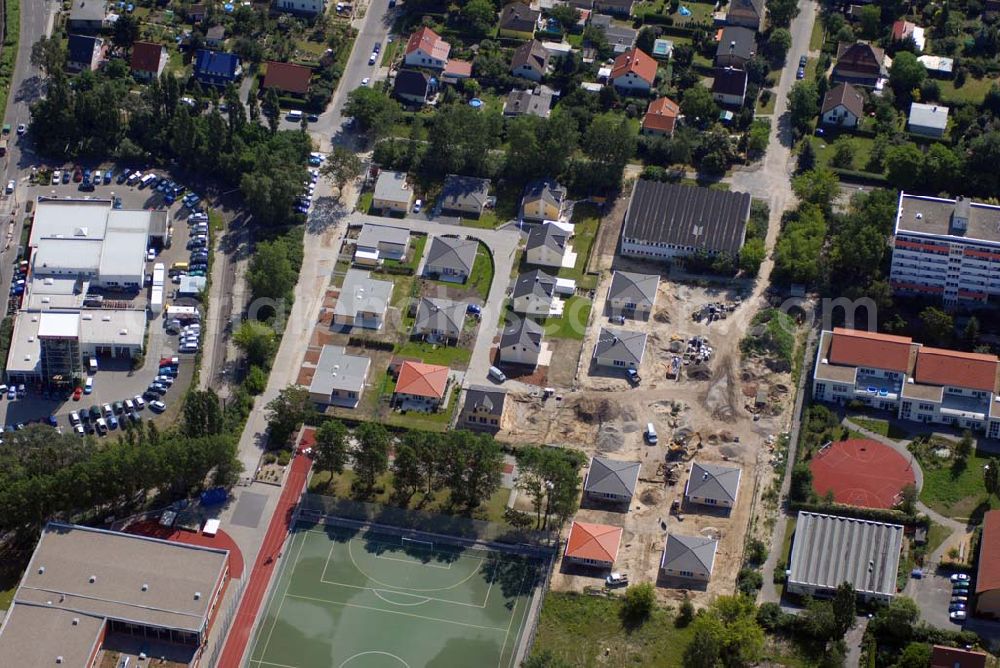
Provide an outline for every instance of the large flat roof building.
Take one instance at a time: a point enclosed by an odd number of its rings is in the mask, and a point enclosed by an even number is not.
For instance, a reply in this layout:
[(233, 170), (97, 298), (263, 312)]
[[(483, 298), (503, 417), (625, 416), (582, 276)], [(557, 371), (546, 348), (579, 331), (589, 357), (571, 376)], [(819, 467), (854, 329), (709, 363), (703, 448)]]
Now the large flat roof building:
[(816, 597), (832, 596), (838, 586), (849, 581), (862, 599), (887, 602), (896, 595), (896, 581), (904, 526), (867, 520), (801, 511), (798, 515), (793, 546), (791, 551), (787, 589), (794, 593)]
[(47, 665), (90, 666), (97, 657), (107, 633), (119, 633), (185, 645), (196, 650), (205, 640), (229, 578), (228, 551), (67, 524), (50, 523), (44, 529), (0, 631), (0, 666), (38, 666)]
[(896, 293), (934, 297), (948, 304), (978, 305), (1000, 295), (1000, 206), (976, 202), (966, 198), (949, 199), (900, 193), (894, 233), (890, 283)]
[(656, 260), (662, 260), (702, 253), (713, 255), (724, 253), (736, 257), (743, 246), (750, 209), (751, 197), (748, 193), (721, 191), (700, 187), (663, 183), (640, 179), (635, 184), (626, 214), (621, 239), (621, 251), (623, 255)]

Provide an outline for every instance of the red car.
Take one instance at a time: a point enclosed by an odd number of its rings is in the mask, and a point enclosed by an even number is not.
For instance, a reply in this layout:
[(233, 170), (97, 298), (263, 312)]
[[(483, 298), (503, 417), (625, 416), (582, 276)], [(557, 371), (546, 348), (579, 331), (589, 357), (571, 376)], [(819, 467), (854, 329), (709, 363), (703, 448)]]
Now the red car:
[(77, 167), (74, 171), (73, 176), (73, 182), (81, 182), (83, 177), (83, 172), (81, 168)]
[(73, 392), (72, 397), (73, 401), (80, 401), (83, 391), (83, 387), (76, 387)]

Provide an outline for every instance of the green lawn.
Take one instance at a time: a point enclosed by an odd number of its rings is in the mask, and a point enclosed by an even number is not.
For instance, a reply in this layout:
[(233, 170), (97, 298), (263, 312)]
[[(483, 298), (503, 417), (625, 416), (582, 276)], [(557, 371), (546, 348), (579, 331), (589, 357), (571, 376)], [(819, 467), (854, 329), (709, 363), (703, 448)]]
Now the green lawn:
[[(330, 471), (316, 471), (310, 480), (309, 487), (310, 492), (345, 498), (351, 498), (351, 486), (357, 475), (351, 470), (346, 470), (341, 474), (334, 475), (332, 485)], [(498, 523), (504, 523), (504, 512), (512, 490), (500, 487), (487, 501), (472, 513), (473, 517)], [(449, 505), (449, 494), (446, 489), (438, 488), (425, 500), (425, 494), (419, 492), (411, 499), (408, 507), (416, 507), (429, 512), (445, 512), (451, 514), (453, 510)], [(376, 485), (377, 494), (372, 498), (365, 500), (386, 505), (393, 505), (393, 477), (390, 471), (380, 476)]]
[(649, 620), (638, 629), (625, 629), (621, 623), (622, 597), (609, 598), (571, 593), (548, 592), (541, 611), (532, 653), (536, 655), (547, 650), (563, 661), (559, 664), (576, 668), (619, 667), (629, 666), (634, 668), (683, 666), (684, 651), (692, 636), (691, 626), (680, 630), (673, 624), (673, 612), (662, 608), (656, 609)]
[(418, 340), (412, 340), (396, 347), (395, 355), (402, 357), (410, 357), (420, 359), (425, 363), (464, 369), (468, 367), (471, 356), (471, 350), (457, 346), (449, 346), (432, 344)]
[(998, 79), (985, 78), (979, 79), (968, 76), (963, 86), (956, 88), (954, 80), (939, 80), (942, 102), (981, 104), (990, 88)]
[(460, 221), (463, 226), (481, 229), (495, 229), (501, 222), (495, 212), (491, 211), (484, 211), (482, 215), (478, 218), (464, 218)]
[(399, 308), (406, 304), (408, 299), (414, 296), (415, 277), (411, 275), (392, 275), (391, 278), (394, 284), (391, 301), (391, 306)]
[(813, 51), (820, 50), (823, 45), (825, 36), (822, 21), (817, 18), (813, 24), (812, 31), (810, 37), (809, 50)]
[(887, 420), (858, 415), (847, 415), (848, 419), (856, 425), (879, 435), (896, 440), (902, 440), (908, 438), (909, 434)]
[(927, 542), (925, 547), (927, 556), (932, 554), (944, 541), (951, 533), (951, 530), (944, 526), (932, 521), (929, 528), (927, 538)]
[[(385, 418), (385, 423), (405, 428), (440, 432), (446, 430), (457, 405), (458, 397), (460, 393), (459, 388), (451, 386), (448, 404), (444, 410), (434, 413), (425, 413), (414, 411), (404, 414), (392, 410)], [(391, 379), (387, 384), (387, 392), (391, 394), (395, 386)]]
[(548, 318), (541, 323), (546, 337), (555, 338), (582, 340), (586, 330), (592, 305), (590, 300), (575, 294), (565, 301), (563, 316)]
[(467, 282), (470, 288), (474, 289), (484, 301), (488, 298), (494, 274), (494, 265), (492, 256), (485, 246), (480, 242), (478, 249), (472, 272)]
[[(792, 543), (797, 524), (797, 516), (794, 515), (786, 519), (786, 528), (779, 559), (778, 565), (787, 568), (790, 561), (790, 555)], [(777, 585), (780, 598), (784, 595), (785, 582)]]
[(383, 50), (381, 62), (381, 65), (387, 67), (392, 64), (396, 54), (399, 49), (401, 44), (404, 44), (398, 38), (392, 42), (387, 44)]
[(415, 271), (419, 264), (422, 257), (427, 240), (427, 235), (412, 235), (411, 248), (411, 259), (407, 262), (389, 259), (384, 260), (384, 267), (407, 267)]
[(935, 448), (948, 447), (945, 442), (939, 441), (930, 446), (914, 445), (924, 473), (924, 482), (919, 499), (934, 510), (945, 516), (961, 520), (974, 516), (979, 516), (986, 510), (1000, 506), (995, 497), (986, 494), (983, 479), (983, 467), (989, 462), (990, 456), (978, 451), (969, 456), (964, 466), (952, 459), (939, 459), (930, 451)]
[(811, 136), (811, 140), (817, 156), (817, 164), (827, 166), (834, 155), (834, 146), (837, 141), (847, 141), (852, 147), (854, 152), (850, 169), (864, 170), (869, 162), (874, 142), (873, 138), (852, 135), (848, 133), (829, 133), (824, 137)]
[(360, 195), (357, 206), (357, 210), (363, 213), (368, 213), (372, 204), (373, 198), (373, 192), (367, 192)]
[(575, 279), (579, 288), (592, 289), (596, 287), (598, 277), (594, 275), (587, 275), (586, 270), (592, 247), (596, 237), (600, 223), (599, 211), (593, 205), (581, 204), (574, 208), (572, 221), (575, 225), (574, 236), (571, 243), (574, 251), (577, 255), (576, 265), (571, 269), (560, 269), (557, 275), (561, 278)]
[(766, 89), (770, 92), (766, 103), (763, 103), (763, 97), (758, 97), (756, 111), (755, 110), (756, 115), (772, 115), (774, 112), (776, 104), (776, 96), (773, 91)]

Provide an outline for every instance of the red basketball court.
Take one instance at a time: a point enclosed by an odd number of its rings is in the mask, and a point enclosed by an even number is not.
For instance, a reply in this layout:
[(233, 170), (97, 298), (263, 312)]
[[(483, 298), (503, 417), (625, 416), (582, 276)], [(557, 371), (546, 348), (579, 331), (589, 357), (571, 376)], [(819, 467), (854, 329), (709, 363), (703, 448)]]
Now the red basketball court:
[(833, 443), (815, 454), (810, 463), (814, 488), (821, 497), (831, 490), (837, 503), (855, 506), (877, 508), (892, 508), (899, 500), (900, 492), (905, 485), (915, 483), (915, 477), (909, 460), (891, 447), (874, 440), (864, 439), (852, 439)]

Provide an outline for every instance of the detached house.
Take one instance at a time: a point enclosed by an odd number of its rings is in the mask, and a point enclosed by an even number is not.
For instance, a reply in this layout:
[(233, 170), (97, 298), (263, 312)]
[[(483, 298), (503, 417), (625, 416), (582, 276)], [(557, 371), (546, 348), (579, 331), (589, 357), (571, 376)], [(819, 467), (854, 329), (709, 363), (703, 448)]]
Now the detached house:
[(397, 71), (393, 86), (393, 94), (403, 102), (414, 105), (421, 106), (434, 96), (435, 88), (432, 83), (432, 78), (424, 72), (416, 70), (405, 69)]
[(504, 427), (502, 425), (507, 393), (505, 391), (483, 386), (470, 386), (466, 391), (464, 404), (456, 426), (460, 428), (495, 433)]
[(465, 303), (442, 299), (424, 297), (417, 303), (415, 318), (412, 332), (412, 336), (442, 341), (450, 345), (457, 343), (463, 328), (468, 307)]
[(326, 8), (326, 0), (276, 0), (275, 6), (278, 10), (292, 13), (312, 15), (322, 14)]
[(376, 263), (385, 259), (400, 261), (404, 259), (409, 246), (409, 229), (369, 223), (363, 226), (357, 239), (354, 259), (355, 263)]
[(202, 49), (197, 52), (194, 70), (194, 77), (202, 84), (223, 87), (238, 80), (242, 74), (241, 62), (237, 55), (230, 53)]
[(521, 205), (521, 218), (525, 221), (559, 221), (565, 217), (568, 204), (565, 188), (552, 179), (546, 180), (537, 180), (527, 184)]
[(136, 78), (142, 80), (149, 80), (160, 77), (168, 61), (168, 54), (166, 48), (160, 44), (140, 41), (133, 43), (130, 63), (132, 75)]
[(348, 355), (344, 346), (324, 345), (309, 388), (310, 400), (321, 406), (331, 405), (352, 408), (356, 407), (362, 395), (371, 360), (367, 356)]
[(631, 502), (637, 484), (641, 466), (640, 462), (623, 461), (594, 456), (591, 460), (588, 472), (585, 478), (583, 486), (584, 495), (594, 500), (627, 504)]
[(627, 318), (647, 320), (652, 313), (658, 289), (659, 276), (620, 271), (615, 271), (608, 292), (606, 303), (606, 307), (610, 315), (620, 315)]
[(218, 49), (224, 45), (226, 32), (225, 26), (217, 25), (208, 29), (205, 34), (205, 43), (209, 48)]
[(67, 51), (67, 68), (72, 71), (96, 71), (99, 65), (106, 55), (107, 47), (103, 39), (97, 37), (73, 34), (68, 36)]
[(563, 303), (556, 294), (556, 279), (540, 270), (533, 270), (519, 275), (516, 281), (512, 297), (512, 307), (515, 312), (533, 316), (545, 317), (562, 315)]
[(282, 93), (302, 97), (308, 93), (312, 72), (310, 68), (298, 64), (270, 61), (266, 62), (266, 72), (260, 89), (274, 88)]
[(626, 18), (632, 16), (634, 5), (634, 0), (594, 0), (594, 10), (602, 14)]
[(644, 332), (607, 328), (602, 327), (593, 354), (593, 360), (599, 366), (621, 369), (639, 369), (642, 362), (647, 336)]
[(718, 545), (718, 541), (712, 538), (700, 536), (687, 536), (670, 533), (667, 537), (661, 560), (660, 571), (663, 576), (684, 578), (706, 583), (710, 580)]
[(533, 227), (529, 233), (525, 250), (525, 256), (528, 264), (559, 268), (572, 268), (576, 265), (577, 256), (568, 241), (572, 235), (564, 227), (554, 223), (548, 222)]
[(385, 215), (393, 213), (408, 213), (413, 200), (413, 191), (408, 182), (407, 173), (386, 170), (382, 170), (376, 181), (371, 209), (378, 211)]
[(553, 91), (546, 86), (540, 84), (533, 91), (525, 90), (511, 90), (504, 103), (503, 112), (504, 117), (514, 117), (526, 115), (531, 115), (546, 118), (550, 117), (552, 101), (554, 96)]
[(405, 51), (404, 64), (411, 67), (420, 67), (434, 69), (444, 69), (448, 62), (451, 45), (440, 37), (434, 30), (425, 26), (413, 33), (408, 40)]
[(747, 88), (748, 76), (745, 70), (729, 67), (715, 69), (712, 87), (712, 95), (714, 100), (723, 105), (737, 107), (743, 105)]
[(688, 481), (686, 485), (684, 494), (686, 502), (717, 507), (732, 508), (736, 502), (741, 476), (741, 469), (737, 467), (732, 467), (698, 463), (694, 462), (691, 467)]
[(586, 566), (608, 569), (612, 567), (616, 559), (623, 532), (623, 528), (606, 525), (585, 523), (573, 521), (563, 557), (564, 561)]
[(484, 209), (489, 203), (489, 191), (491, 183), (489, 179), (449, 174), (445, 179), (439, 201), (440, 208), (443, 213), (476, 218), (480, 217)]
[(73, 0), (69, 14), (67, 25), (70, 31), (98, 31), (108, 26), (108, 18), (107, 3), (103, 0)]
[(627, 94), (648, 94), (651, 89), (656, 77), (657, 69), (656, 61), (639, 49), (633, 49), (616, 57), (611, 71), (610, 82), (621, 92)]
[(393, 403), (396, 408), (435, 411), (443, 404), (448, 392), (450, 381), (448, 367), (409, 361), (404, 361), (400, 366), (393, 398)]
[(631, 28), (618, 25), (614, 23), (611, 16), (600, 14), (591, 16), (590, 25), (603, 33), (608, 43), (615, 54), (620, 54), (634, 47), (638, 37), (638, 31)]
[(844, 43), (839, 45), (837, 57), (837, 61), (832, 70), (832, 80), (836, 83), (849, 83), (870, 88), (875, 88), (880, 78), (884, 77), (884, 50), (864, 42), (857, 42), (852, 44)]
[(756, 55), (755, 31), (741, 26), (729, 26), (722, 29), (715, 55), (714, 67), (721, 68), (730, 67), (744, 69), (747, 62)]
[(541, 81), (548, 71), (550, 55), (540, 41), (532, 39), (518, 47), (514, 52), (511, 63), (511, 75), (537, 82)]
[(761, 29), (765, 12), (765, 4), (764, 0), (731, 0), (726, 18), (727, 25), (734, 26), (740, 26), (748, 28), (756, 32)]
[(642, 122), (642, 133), (648, 135), (660, 135), (671, 137), (675, 129), (677, 121), (680, 115), (680, 109), (678, 104), (669, 98), (664, 97), (651, 101)]
[(853, 128), (857, 127), (859, 120), (863, 117), (864, 97), (854, 86), (848, 83), (841, 83), (833, 87), (824, 97), (821, 109), (821, 122), (825, 125)]
[(925, 35), (925, 29), (911, 22), (903, 20), (898, 20), (893, 23), (891, 31), (892, 40), (897, 43), (912, 39), (915, 46), (918, 52), (923, 51), (926, 44)]
[(529, 40), (533, 37), (535, 30), (541, 27), (541, 12), (530, 8), (527, 4), (523, 4), (519, 2), (514, 2), (505, 6), (501, 11), (499, 25), (499, 36), (515, 39)]
[(335, 327), (358, 327), (378, 330), (382, 327), (394, 286), (393, 282), (373, 279), (368, 271), (349, 269), (347, 273), (334, 308), (332, 322)]
[(947, 128), (949, 112), (949, 108), (942, 105), (912, 102), (908, 119), (908, 128), (911, 133), (938, 138), (943, 137)]
[(425, 275), (440, 280), (461, 283), (465, 283), (472, 272), (478, 250), (479, 241), (473, 239), (462, 239), (453, 237), (433, 236), (427, 254), (424, 271)]
[(499, 346), (499, 359), (501, 363), (524, 365), (534, 368), (538, 364), (542, 350), (543, 330), (541, 326), (529, 318), (519, 318), (508, 321), (501, 335)]

